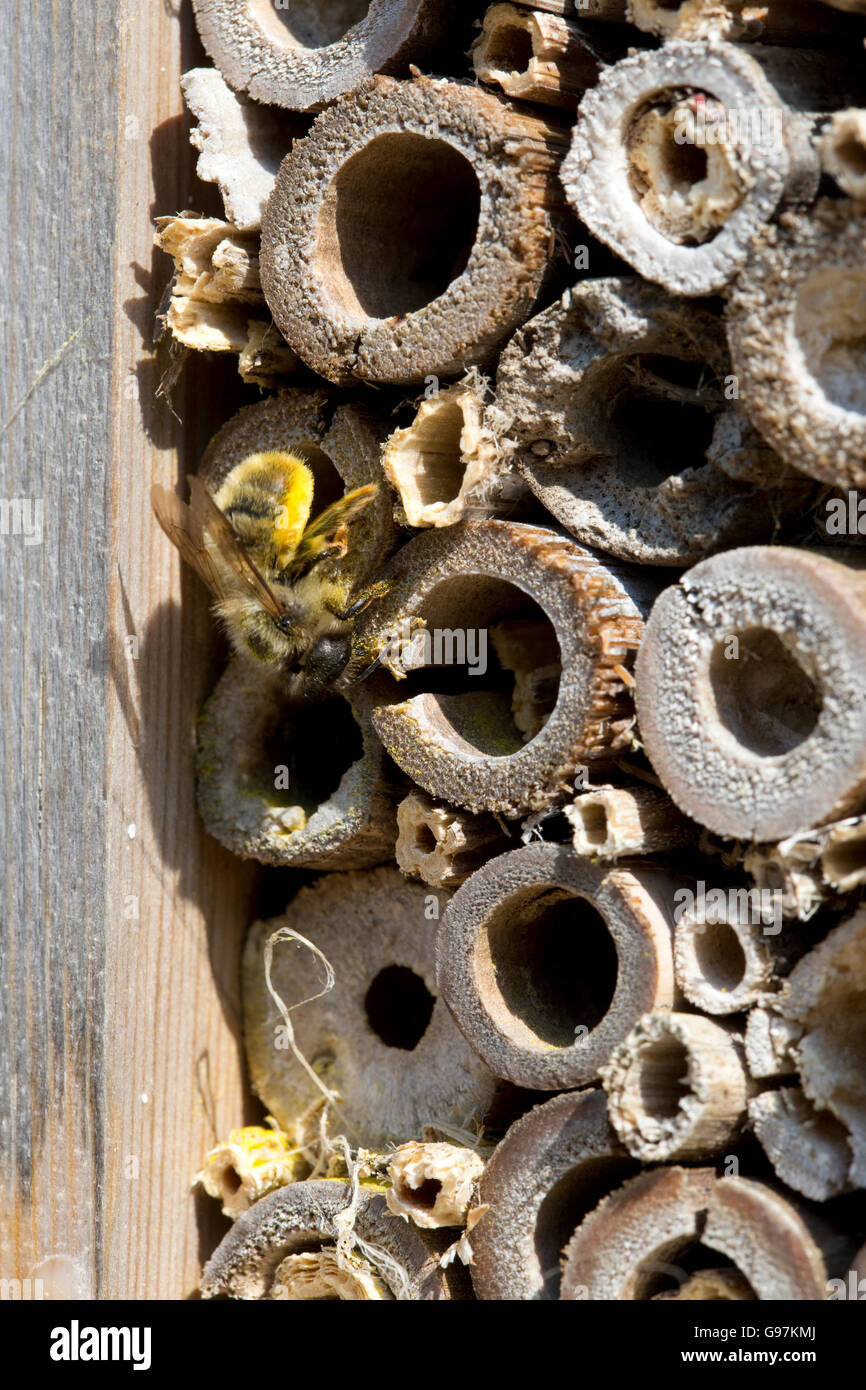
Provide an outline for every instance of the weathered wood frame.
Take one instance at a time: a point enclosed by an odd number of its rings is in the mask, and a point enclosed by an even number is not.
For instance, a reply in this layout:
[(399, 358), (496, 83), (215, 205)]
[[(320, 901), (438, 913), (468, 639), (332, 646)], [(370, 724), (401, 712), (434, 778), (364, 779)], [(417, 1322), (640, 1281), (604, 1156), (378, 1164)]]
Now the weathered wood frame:
[[(205, 837), (194, 811), (192, 748), (194, 714), (215, 673), (215, 643), (205, 598), (185, 575), (150, 513), (150, 482), (172, 486), (195, 466), (208, 435), (235, 407), (233, 364), (207, 363), (186, 372), (170, 407), (154, 397), (166, 360), (152, 345), (153, 320), (169, 265), (152, 246), (152, 216), (206, 203), (208, 193), (195, 183), (178, 82), (181, 71), (202, 60), (188, 0), (136, 5), (130, 0), (35, 0), (0, 8), (0, 46), (5, 142), (0, 178), (7, 224), (7, 258), (0, 294), (4, 370), (0, 376), (0, 495), (4, 501), (43, 499), (42, 544), (0, 534), (3, 658), (0, 752), (0, 818), (4, 865), (0, 895), (0, 1050), (0, 1279), (42, 1279), (42, 1297), (172, 1299), (188, 1296), (224, 1225), (214, 1204), (193, 1199), (187, 1181), (215, 1137), (250, 1114), (238, 1038), (237, 962), (243, 928), (250, 917), (255, 875)], [(4, 528), (14, 530), (14, 510), (4, 506)]]

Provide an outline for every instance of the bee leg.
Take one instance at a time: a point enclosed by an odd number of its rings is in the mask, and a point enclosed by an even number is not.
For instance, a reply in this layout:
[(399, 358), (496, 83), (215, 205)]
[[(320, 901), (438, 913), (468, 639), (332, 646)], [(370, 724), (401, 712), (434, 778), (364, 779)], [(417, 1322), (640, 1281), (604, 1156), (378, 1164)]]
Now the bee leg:
[(347, 681), (343, 684), (343, 688), (350, 690), (359, 685), (374, 673), (381, 665), (386, 654), (385, 648), (375, 659), (364, 667), (358, 675)]
[(384, 596), (391, 589), (391, 581), (384, 580), (374, 583), (361, 591), (347, 608), (343, 610), (332, 609), (335, 617), (342, 621), (346, 621), (356, 616), (367, 608), (371, 602)]

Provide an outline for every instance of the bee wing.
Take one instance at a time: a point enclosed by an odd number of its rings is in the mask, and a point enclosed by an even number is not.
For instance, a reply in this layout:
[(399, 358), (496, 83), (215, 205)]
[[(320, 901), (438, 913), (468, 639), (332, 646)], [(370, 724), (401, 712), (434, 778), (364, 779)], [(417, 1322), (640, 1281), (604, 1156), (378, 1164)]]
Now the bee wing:
[(279, 618), (283, 613), (282, 606), (244, 549), (230, 524), (200, 480), (194, 476), (189, 478), (192, 502), (188, 506), (175, 495), (155, 484), (151, 490), (152, 505), (158, 521), (183, 558), (196, 572), (217, 599), (224, 599), (227, 595), (226, 585), (207, 548), (206, 539), (210, 540), (217, 548), (226, 565), (256, 600), (272, 617)]
[(174, 494), (154, 483), (151, 489), (151, 503), (158, 522), (165, 533), (179, 551), (182, 557), (195, 571), (217, 599), (225, 595), (224, 586), (200, 535), (196, 536), (193, 532), (191, 508)]
[(327, 552), (345, 555), (348, 545), (348, 526), (363, 509), (372, 502), (378, 492), (378, 484), (370, 483), (356, 489), (336, 501), (317, 516), (304, 531), (289, 569), (296, 571), (309, 568)]
[(189, 511), (193, 538), (200, 537), (203, 551), (205, 536), (215, 544), (227, 566), (252, 596), (268, 614), (277, 620), (284, 615), (284, 608), (242, 545), (232, 526), (200, 479), (194, 475), (188, 478), (191, 496)]

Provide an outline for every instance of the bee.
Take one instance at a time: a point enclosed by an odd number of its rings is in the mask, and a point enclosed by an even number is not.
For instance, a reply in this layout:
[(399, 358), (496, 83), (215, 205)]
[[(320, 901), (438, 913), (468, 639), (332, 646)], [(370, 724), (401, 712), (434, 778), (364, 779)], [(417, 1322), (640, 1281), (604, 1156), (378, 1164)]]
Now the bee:
[(288, 452), (272, 451), (250, 455), (232, 469), (213, 496), (199, 477), (189, 477), (190, 504), (155, 484), (151, 492), (152, 507), (163, 530), (214, 595), (214, 608), (237, 651), (270, 671), (280, 671), (304, 689), (336, 686), (352, 656), (352, 619), (387, 590), (388, 584), (380, 581), (353, 595), (351, 579), (322, 568), (322, 561), (347, 554), (349, 526), (378, 493), (378, 484), (371, 483), (349, 492), (310, 521), (314, 483), (313, 474), (302, 458)]

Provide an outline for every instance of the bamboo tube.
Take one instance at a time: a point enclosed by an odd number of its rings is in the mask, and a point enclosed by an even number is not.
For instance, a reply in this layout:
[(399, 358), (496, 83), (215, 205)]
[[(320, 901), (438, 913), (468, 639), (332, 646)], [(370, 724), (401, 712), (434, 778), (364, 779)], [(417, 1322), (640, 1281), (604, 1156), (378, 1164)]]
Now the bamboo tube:
[(272, 987), (288, 1007), (310, 999), (291, 1015), (298, 1048), (337, 1099), (326, 1120), (331, 1133), (345, 1133), (352, 1144), (375, 1148), (416, 1139), (425, 1124), (465, 1125), (473, 1114), (483, 1119), (499, 1088), (489, 1070), (462, 1039), (442, 999), (436, 996), (433, 914), (440, 903), (421, 886), (407, 883), (395, 868), (385, 867), (364, 874), (344, 873), (325, 876), (296, 893), (282, 918), (255, 924), (247, 937), (242, 969), (245, 1043), (252, 1085), (283, 1129), (300, 1143), (317, 1136), (323, 1095), (289, 1048), (278, 1009), (266, 986), (264, 951), (270, 936), (286, 927), (314, 944), (331, 964), (337, 981), (331, 991), (317, 998), (324, 985), (323, 963), (313, 952), (290, 941), (273, 949)]
[[(426, 1301), (450, 1297), (443, 1273), (416, 1229), (390, 1215), (383, 1195), (362, 1187), (357, 1195), (357, 1209), (352, 1230), (364, 1242), (363, 1253), (353, 1249), (350, 1258), (337, 1261), (338, 1242), (345, 1233), (339, 1217), (350, 1205), (353, 1193), (348, 1183), (332, 1180), (302, 1182), (264, 1197), (236, 1221), (204, 1268), (201, 1287), (203, 1298), (319, 1300), (326, 1298), (355, 1301), (397, 1298)], [(308, 1257), (303, 1268), (293, 1256)]]
[(671, 943), (673, 882), (664, 874), (647, 866), (603, 870), (584, 862), (560, 845), (536, 844), (502, 855), (476, 872), (455, 894), (442, 919), (437, 947), (438, 988), (467, 1040), (495, 1074), (518, 1085), (543, 1090), (577, 1086), (593, 1081), (643, 1013), (672, 1008), (675, 1001)]
[(155, 244), (174, 259), (175, 269), (164, 314), (158, 315), (179, 345), (198, 351), (232, 352), (238, 355), (240, 376), (252, 384), (277, 387), (301, 368), (300, 360), (273, 326), (262, 293), (259, 272), (259, 237), (252, 232), (241, 232), (222, 220), (180, 216), (156, 218)]
[(743, 1125), (750, 1088), (739, 1050), (728, 1031), (708, 1019), (683, 1013), (653, 1013), (640, 1019), (600, 1072), (608, 1100), (609, 1118), (629, 1153), (647, 1163), (710, 1157), (735, 1140)]
[(772, 1008), (756, 1005), (748, 1012), (745, 1036), (745, 1053), (749, 1071), (752, 1077), (760, 1079), (783, 1076), (792, 1076), (796, 1074), (796, 1063), (792, 1048), (801, 1035), (801, 1028), (787, 1021)]
[(457, 887), (491, 855), (507, 847), (508, 841), (499, 823), (492, 817), (478, 817), (437, 802), (419, 790), (413, 790), (397, 807), (398, 834), (395, 849), (396, 863), (406, 876), (420, 878), (431, 887)]
[(484, 1160), (473, 1150), (450, 1143), (421, 1143), (414, 1141), (397, 1147), (390, 1160), (387, 1171), (392, 1183), (386, 1194), (388, 1208), (394, 1215), (406, 1217), (417, 1226), (427, 1230), (466, 1225), (468, 1210), (476, 1195), (478, 1183), (484, 1170)]
[(362, 696), (350, 703), (341, 697), (306, 702), (290, 699), (283, 675), (267, 676), (239, 655), (234, 655), (198, 718), (196, 772), (198, 807), (207, 832), (232, 852), (268, 865), (358, 870), (392, 859), (397, 832), (396, 807), (406, 789), (385, 756), (371, 725), (369, 708)]
[(732, 293), (728, 308), (728, 336), (734, 368), (750, 418), (781, 456), (799, 470), (825, 482), (856, 487), (866, 485), (866, 432), (863, 341), (866, 330), (866, 281), (862, 267), (866, 214), (848, 202), (823, 199), (807, 214), (785, 219), (781, 226), (765, 230)]
[(481, 32), (472, 47), (474, 72), (480, 81), (500, 87), (508, 97), (574, 110), (580, 97), (596, 81), (604, 60), (593, 42), (576, 23), (538, 9), (525, 9), (510, 3), (495, 3), (486, 11)]
[(652, 612), (636, 666), (636, 700), (642, 739), (656, 771), (678, 807), (720, 835), (767, 842), (849, 814), (866, 803), (866, 710), (862, 694), (866, 681), (866, 594), (858, 560), (846, 565), (818, 554), (781, 547), (742, 548), (704, 561), (661, 595)]
[[(495, 811), (513, 817), (565, 798), (579, 766), (605, 766), (630, 739), (628, 654), (639, 641), (652, 580), (610, 565), (551, 531), (518, 523), (490, 520), (421, 534), (400, 551), (388, 571), (393, 587), (357, 629), (358, 646), (373, 655), (388, 654), (389, 669), (400, 676), (413, 669), (411, 692), (404, 697), (391, 677), (377, 676), (372, 686), (374, 725), (392, 759), (430, 795), (476, 812)], [(495, 662), (493, 630), (506, 619), (525, 623), (498, 636), (503, 656)], [(462, 668), (450, 676), (432, 668), (451, 664)], [(508, 670), (516, 677), (511, 698), (505, 688)], [(540, 667), (548, 673), (539, 686), (532, 683)], [(412, 625), (426, 621), (426, 637)], [(557, 691), (555, 665), (561, 668)]]
[(693, 844), (697, 838), (697, 826), (678, 812), (666, 794), (653, 787), (639, 786), (628, 788), (609, 786), (586, 790), (562, 810), (572, 829), (572, 843), (576, 854), (599, 860), (612, 860), (628, 854), (649, 854)]
[(345, 385), (360, 380), (407, 383), (457, 375), (468, 366), (483, 363), (532, 311), (551, 269), (563, 201), (556, 174), (568, 137), (557, 125), (514, 109), (483, 91), (453, 83), (420, 78), (404, 84), (382, 77), (362, 96), (346, 100), (324, 112), (283, 163), (262, 224), (262, 285), (275, 322), (302, 359), (329, 380)]
[(751, 1299), (813, 1301), (824, 1299), (827, 1273), (821, 1251), (793, 1205), (759, 1182), (736, 1177), (717, 1178), (711, 1169), (662, 1168), (639, 1175), (603, 1201), (579, 1226), (566, 1249), (561, 1298), (629, 1301), (652, 1297), (662, 1275), (678, 1274), (673, 1261), (696, 1242), (730, 1260), (749, 1285)]
[(276, 1129), (256, 1126), (232, 1130), (227, 1140), (210, 1151), (206, 1156), (202, 1170), (196, 1176), (195, 1181), (210, 1196), (219, 1200), (223, 1214), (233, 1220), (269, 1192), (306, 1178), (310, 1166), (284, 1133)]
[(679, 299), (635, 277), (584, 281), (518, 331), (500, 359), (495, 394), (505, 449), (513, 455), (515, 466), (544, 505), (582, 542), (640, 564), (685, 565), (733, 544), (770, 538), (785, 519), (800, 518), (811, 486), (781, 463), (741, 410), (720, 317), (703, 306)]
[(841, 190), (853, 199), (863, 202), (866, 198), (866, 109), (850, 108), (833, 114), (820, 142), (822, 165), (826, 173), (833, 177)]
[(190, 133), (190, 143), (200, 152), (195, 171), (201, 181), (217, 183), (222, 196), (228, 221), (242, 231), (260, 231), (263, 210), (273, 188), (280, 162), (290, 148), (294, 139), (305, 133), (307, 124), (303, 119), (289, 117), (241, 98), (229, 86), (216, 68), (196, 68), (185, 73), (180, 82), (186, 104), (197, 123)]
[(355, 0), (292, 0), (291, 4), (277, 8), (268, 3), (249, 4), (246, 0), (194, 0), (196, 23), (207, 52), (228, 83), (256, 101), (300, 111), (316, 109), (365, 86), (376, 72), (401, 72), (430, 49), (445, 32), (454, 8), (447, 0)]
[(810, 141), (811, 112), (833, 109), (862, 83), (854, 68), (834, 57), (773, 47), (673, 40), (659, 50), (634, 54), (602, 72), (598, 84), (583, 97), (570, 153), (563, 164), (562, 179), (570, 202), (591, 231), (644, 275), (678, 294), (697, 295), (717, 292), (727, 285), (745, 264), (754, 237), (787, 204), (810, 201), (818, 189), (819, 161)]
[[(674, 940), (674, 961), (677, 982), (684, 995), (696, 1008), (713, 1015), (729, 1015), (748, 1008), (779, 987), (800, 945), (782, 931), (781, 906), (770, 890), (740, 888), (723, 891), (727, 904), (714, 910), (684, 912), (677, 921)], [(769, 906), (772, 914), (763, 911)]]
[(809, 0), (770, 0), (766, 3), (755, 3), (749, 0), (630, 0), (630, 20), (639, 28), (665, 39), (704, 39), (806, 45), (837, 42), (862, 37), (862, 30), (840, 16), (832, 21), (818, 0), (811, 4)]
[(852, 1187), (866, 1188), (866, 1037), (863, 1025), (863, 999), (866, 992), (866, 907), (860, 907), (816, 946), (794, 967), (779, 997), (770, 1004), (788, 1024), (799, 1029), (799, 1037), (790, 1045), (804, 1093), (816, 1110), (828, 1113), (838, 1123), (837, 1138), (846, 1140), (847, 1180)]
[(849, 1174), (851, 1159), (846, 1127), (826, 1111), (818, 1112), (800, 1087), (784, 1087), (779, 1090), (766, 1091), (749, 1102), (749, 1120), (755, 1134), (780, 1179), (790, 1188), (815, 1201), (825, 1201), (852, 1190)]
[(626, 20), (627, 0), (513, 0), (518, 5), (523, 7), (576, 19), (617, 23)]
[(422, 403), (411, 425), (396, 430), (387, 441), (381, 458), (386, 476), (399, 495), (404, 521), (412, 527), (450, 526), (476, 512), (484, 513), (517, 501), (527, 490), (521, 479), (508, 467), (494, 434), (485, 421), (486, 380), (476, 372), (448, 388), (436, 390)]
[(620, 1144), (607, 1119), (604, 1094), (598, 1089), (559, 1095), (535, 1107), (512, 1125), (488, 1161), (480, 1186), (479, 1201), (487, 1210), (472, 1233), (472, 1280), (477, 1298), (484, 1301), (550, 1300), (558, 1298), (561, 1253), (574, 1228), (605, 1194), (631, 1175), (636, 1166)]

